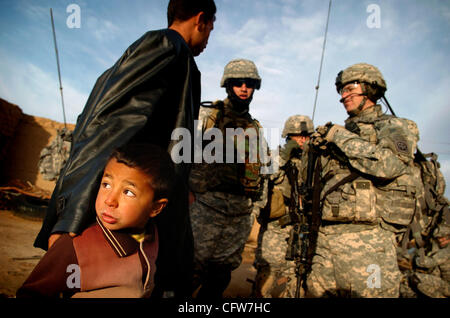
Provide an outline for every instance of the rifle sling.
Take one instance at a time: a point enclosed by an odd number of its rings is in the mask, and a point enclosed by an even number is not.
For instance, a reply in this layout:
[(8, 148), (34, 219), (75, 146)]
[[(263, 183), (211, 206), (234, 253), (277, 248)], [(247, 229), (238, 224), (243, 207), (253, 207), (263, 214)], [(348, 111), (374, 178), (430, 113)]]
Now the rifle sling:
[(322, 185), (320, 179), (320, 173), (322, 169), (321, 162), (320, 158), (316, 158), (316, 166), (314, 171), (313, 182), (312, 202), (311, 213), (311, 225), (309, 239), (309, 244), (307, 253), (307, 257), (309, 266), (308, 272), (312, 263), (312, 259), (315, 252), (318, 232), (320, 225), (321, 220), (320, 209), (321, 202), (320, 201), (320, 194), (322, 190)]
[(354, 180), (358, 177), (358, 175), (357, 173), (353, 171), (347, 176), (342, 179), (327, 190), (323, 196), (323, 200), (329, 194), (334, 191), (340, 186), (346, 183), (350, 182)]
[[(320, 159), (318, 159), (316, 167), (314, 171), (314, 181), (312, 197), (311, 231), (310, 232), (314, 235), (310, 235), (310, 242), (308, 250), (308, 261), (312, 263), (312, 258), (316, 248), (317, 236), (321, 221), (320, 208), (321, 205), (320, 194), (322, 190), (322, 184), (320, 178), (320, 173), (322, 169)], [(324, 194), (324, 198), (330, 193), (334, 191), (341, 185), (354, 180), (359, 176), (356, 172), (351, 172), (350, 174), (338, 182), (334, 185)]]

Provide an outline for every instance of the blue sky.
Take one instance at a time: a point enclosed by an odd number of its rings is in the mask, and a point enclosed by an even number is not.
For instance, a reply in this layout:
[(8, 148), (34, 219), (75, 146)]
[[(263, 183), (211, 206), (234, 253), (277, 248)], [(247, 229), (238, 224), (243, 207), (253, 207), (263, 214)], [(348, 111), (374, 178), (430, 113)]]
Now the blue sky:
[[(334, 80), (339, 71), (354, 63), (365, 62), (376, 65), (384, 75), (388, 86), (386, 96), (398, 115), (414, 120), (419, 126), (421, 137), (419, 146), (423, 152), (437, 152), (446, 180), (450, 181), (450, 104), (450, 1), (392, 0), (333, 0), (326, 49), (314, 123), (318, 125), (331, 121), (341, 124), (347, 116), (334, 87)], [(82, 109), (97, 78), (119, 58), (126, 48), (148, 30), (166, 28), (166, 1), (146, 0), (69, 0), (0, 0), (0, 97), (18, 105), (28, 114), (63, 121), (51, 27), (49, 9), (53, 8), (60, 60), (67, 120), (73, 124)], [(329, 0), (215, 0), (218, 9), (216, 23), (207, 48), (196, 60), (202, 75), (202, 100), (224, 99), (225, 93), (219, 84), (225, 64), (233, 58), (246, 58), (255, 61), (262, 78), (262, 87), (255, 94), (250, 111), (265, 127), (281, 129), (286, 119), (293, 114), (312, 115), (315, 93)], [(65, 12), (70, 3), (80, 6), (81, 28), (68, 28), (66, 21), (72, 12)], [(376, 5), (379, 10), (379, 27), (369, 27), (367, 21), (375, 16), (370, 5)]]

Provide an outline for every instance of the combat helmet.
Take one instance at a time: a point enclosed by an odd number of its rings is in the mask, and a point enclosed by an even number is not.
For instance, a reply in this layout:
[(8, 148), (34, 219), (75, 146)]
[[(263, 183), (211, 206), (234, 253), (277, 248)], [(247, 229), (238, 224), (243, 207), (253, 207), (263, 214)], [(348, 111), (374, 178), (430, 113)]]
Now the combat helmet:
[(256, 80), (256, 89), (260, 89), (261, 79), (258, 73), (256, 66), (252, 61), (245, 59), (236, 59), (231, 61), (226, 65), (224, 69), (224, 73), (221, 80), (221, 87), (226, 87), (227, 81), (234, 78), (248, 78)]
[(386, 83), (379, 69), (372, 65), (365, 63), (360, 63), (347, 67), (346, 69), (339, 72), (336, 78), (336, 82), (335, 83), (338, 94), (340, 91), (346, 84), (354, 82), (359, 82), (361, 85), (364, 94), (371, 100), (375, 102), (382, 97), (387, 89)]
[(282, 138), (286, 138), (289, 134), (303, 134), (301, 133), (312, 134), (314, 131), (314, 126), (312, 121), (308, 116), (298, 115), (293, 115), (288, 118), (285, 123), (284, 126), (282, 134)]

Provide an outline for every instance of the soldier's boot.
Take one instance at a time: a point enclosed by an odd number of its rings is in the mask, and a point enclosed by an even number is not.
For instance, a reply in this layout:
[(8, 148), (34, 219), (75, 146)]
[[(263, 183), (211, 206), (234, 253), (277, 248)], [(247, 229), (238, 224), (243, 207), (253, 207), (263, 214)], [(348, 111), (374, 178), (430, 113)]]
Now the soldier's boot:
[(197, 298), (200, 299), (217, 300), (222, 299), (224, 290), (225, 291), (231, 280), (231, 265), (227, 264), (209, 263), (203, 280), (201, 288), (197, 295)]

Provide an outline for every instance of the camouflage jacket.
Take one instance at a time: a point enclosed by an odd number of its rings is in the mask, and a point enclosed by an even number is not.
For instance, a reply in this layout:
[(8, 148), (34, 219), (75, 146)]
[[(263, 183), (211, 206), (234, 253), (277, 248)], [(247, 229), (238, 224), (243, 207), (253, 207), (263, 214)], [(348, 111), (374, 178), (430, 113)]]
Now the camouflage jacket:
[[(259, 152), (260, 144), (254, 144), (251, 142), (245, 142), (245, 162), (240, 162), (236, 160), (240, 150), (238, 145), (232, 155), (236, 155), (232, 163), (228, 163), (226, 159), (226, 147), (228, 144), (226, 140), (226, 132), (228, 128), (242, 128), (246, 133), (248, 128), (253, 128), (257, 135), (258, 139), (263, 137), (260, 130), (262, 128), (258, 121), (252, 118), (248, 112), (238, 113), (234, 111), (229, 98), (222, 101), (215, 101), (211, 107), (200, 107), (198, 128), (203, 134), (207, 133), (209, 129), (216, 128), (220, 130), (224, 140), (214, 140), (217, 144), (223, 146), (223, 162), (207, 162), (204, 157), (202, 163), (193, 164), (191, 171), (189, 182), (190, 188), (202, 202), (223, 212), (230, 214), (231, 209), (227, 206), (238, 206), (241, 211), (247, 206), (250, 210), (252, 202), (256, 205), (258, 209), (263, 207), (267, 199), (267, 182), (261, 175), (259, 170), (261, 166), (258, 159), (257, 163), (253, 165), (247, 161), (250, 151)], [(222, 200), (229, 201), (229, 204), (220, 203), (216, 200)], [(207, 150), (208, 143), (202, 147)]]
[[(261, 224), (278, 220), (282, 216), (289, 212), (289, 203), (291, 195), (291, 185), (287, 173), (290, 162), (297, 168), (298, 172), (300, 171), (301, 161), (301, 150), (296, 142), (292, 140), (279, 149), (278, 154), (275, 159), (277, 160), (279, 169), (271, 175), (268, 184), (268, 202), (265, 213), (262, 214), (260, 219), (258, 220)], [(301, 185), (301, 177), (299, 172), (298, 176), (297, 185)], [(274, 222), (273, 226), (279, 227), (278, 222)]]
[[(419, 136), (416, 124), (412, 121), (383, 114), (379, 104), (362, 111), (358, 116), (347, 118), (346, 123), (346, 128), (339, 126), (333, 131), (332, 136), (328, 138), (327, 150), (321, 153), (319, 158), (322, 169), (320, 173), (324, 185), (321, 192), (321, 206), (322, 220), (340, 223), (349, 223), (366, 224), (370, 226), (380, 223), (382, 227), (394, 232), (405, 231), (406, 226), (410, 224), (416, 211), (420, 207), (418, 198), (423, 194), (423, 187), (421, 182), (419, 169), (413, 164), (414, 154)], [(307, 155), (302, 162), (302, 174), (306, 180)], [(363, 227), (354, 227), (350, 224), (348, 230), (354, 229), (358, 231)], [(353, 171), (355, 177), (347, 179)], [(345, 178), (350, 181), (341, 182)]]
[[(279, 165), (280, 169), (276, 173), (272, 174), (270, 178), (273, 183), (275, 189), (279, 189), (287, 201), (291, 195), (291, 186), (288, 179), (286, 172), (287, 167), (289, 162), (293, 163), (300, 173), (301, 165), (301, 151), (298, 146), (293, 149), (292, 153), (288, 154), (285, 154), (285, 150), (289, 147), (289, 143), (296, 141), (290, 141), (281, 148), (279, 152)], [(301, 185), (302, 181), (301, 175), (299, 172), (298, 177), (298, 185)]]

